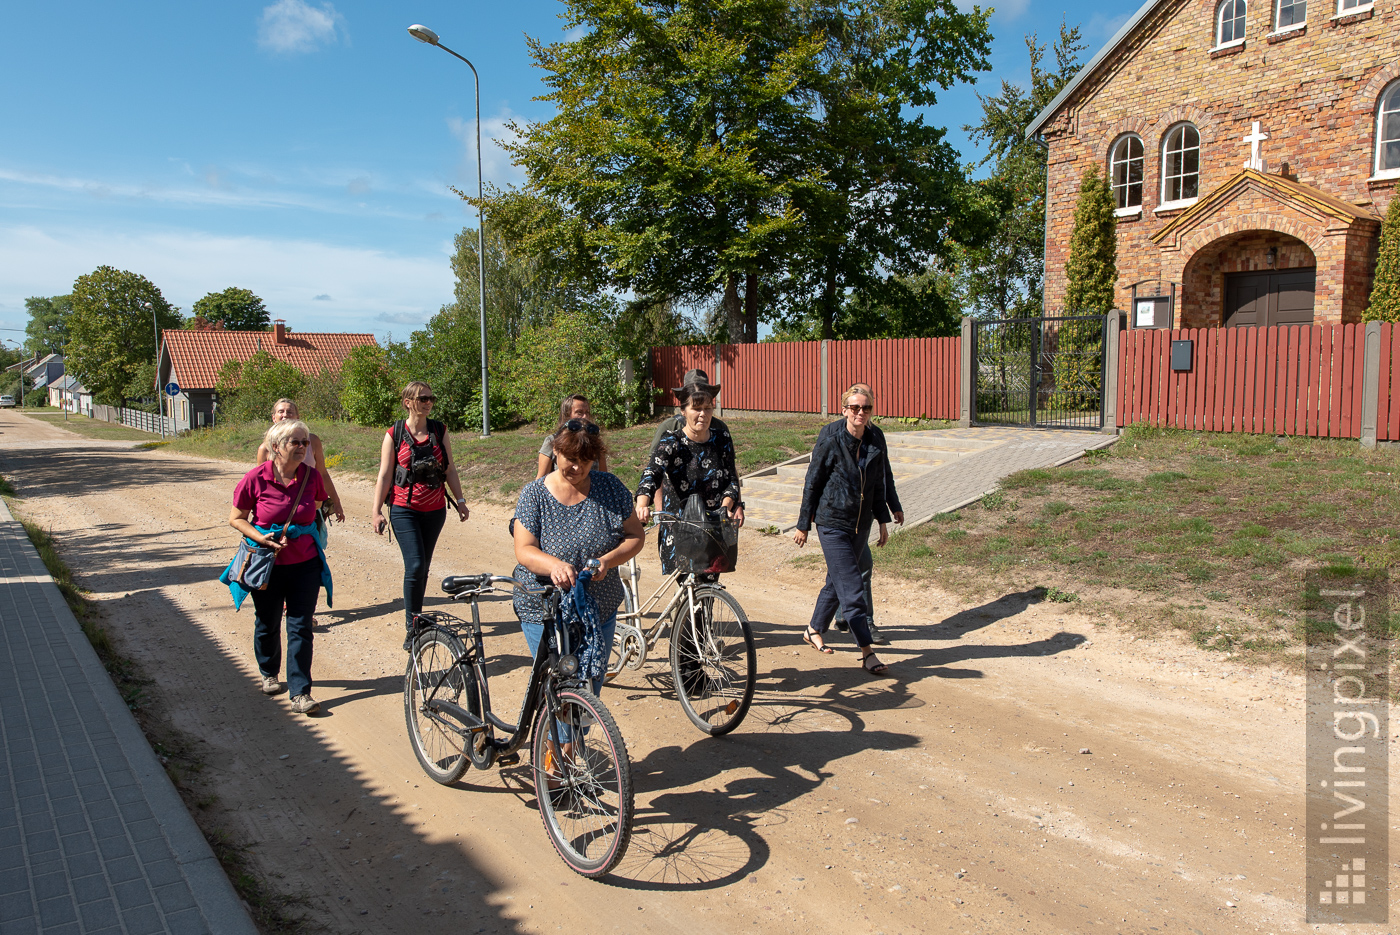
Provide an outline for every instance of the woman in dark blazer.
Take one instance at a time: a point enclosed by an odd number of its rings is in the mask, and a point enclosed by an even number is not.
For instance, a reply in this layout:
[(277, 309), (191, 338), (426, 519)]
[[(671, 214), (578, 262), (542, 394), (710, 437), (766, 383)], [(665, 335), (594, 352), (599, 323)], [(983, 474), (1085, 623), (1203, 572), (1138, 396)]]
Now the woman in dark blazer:
[(887, 543), (890, 517), (886, 493), (886, 452), (868, 429), (873, 407), (873, 391), (865, 384), (854, 384), (843, 396), (844, 429), (821, 433), (809, 463), (798, 521), (792, 537), (799, 547), (805, 546), (811, 525), (816, 525), (828, 573), (803, 639), (816, 650), (831, 654), (822, 637), (838, 603), (861, 652), (862, 666), (871, 674), (884, 675), (888, 667), (874, 655), (869, 627), (870, 611), (859, 567), (861, 553), (869, 537), (872, 524), (879, 521), (879, 547)]

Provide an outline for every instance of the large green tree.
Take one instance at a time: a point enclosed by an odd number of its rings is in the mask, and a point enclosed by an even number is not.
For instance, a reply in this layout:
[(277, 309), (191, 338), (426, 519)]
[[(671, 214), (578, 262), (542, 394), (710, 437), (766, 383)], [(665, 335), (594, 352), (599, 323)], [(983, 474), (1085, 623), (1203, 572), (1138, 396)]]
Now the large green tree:
[(254, 331), (264, 331), (270, 327), (270, 316), (262, 299), (246, 288), (230, 287), (218, 292), (211, 292), (195, 302), (192, 308), (191, 322), (201, 319), (211, 324), (222, 321), (225, 330)]
[(959, 247), (955, 258), (955, 286), (963, 308), (970, 314), (994, 319), (1040, 315), (1043, 301), (1046, 169), (1046, 148), (1039, 140), (1026, 138), (1025, 129), (1079, 71), (1079, 55), (1085, 48), (1078, 28), (1062, 24), (1052, 50), (1053, 68), (1046, 61), (1046, 48), (1033, 33), (1025, 37), (1030, 67), (1029, 89), (1003, 80), (999, 94), (979, 97), (983, 113), (980, 123), (963, 127), (973, 139), (988, 146), (982, 165), (991, 164), (989, 176), (978, 184), (998, 220), (989, 238), (982, 244)]
[(527, 250), (549, 253), (589, 283), (628, 290), (647, 304), (719, 305), (729, 341), (755, 340), (759, 318), (782, 322), (814, 314), (829, 333), (849, 291), (887, 285), (895, 276), (919, 274), (968, 205), (955, 153), (917, 111), (935, 103), (934, 92), (985, 68), (990, 39), (984, 12), (959, 13), (952, 0), (875, 0), (857, 7), (832, 0), (569, 0), (566, 20), (584, 33), (574, 41), (531, 46), (558, 115), (550, 121), (523, 125), (511, 155), (528, 172), (525, 190), (495, 194), (496, 217), (518, 231)]
[(25, 348), (38, 358), (51, 353), (61, 354), (68, 339), (68, 320), (72, 312), (71, 295), (50, 297), (30, 297), (25, 300), (25, 306), (31, 318), (26, 326)]
[(155, 329), (179, 328), (182, 321), (179, 311), (165, 300), (159, 289), (142, 275), (103, 266), (76, 279), (71, 296), (72, 313), (69, 319), (69, 338), (64, 350), (67, 370), (77, 376), (91, 391), (99, 402), (119, 405), (139, 363), (156, 358)]

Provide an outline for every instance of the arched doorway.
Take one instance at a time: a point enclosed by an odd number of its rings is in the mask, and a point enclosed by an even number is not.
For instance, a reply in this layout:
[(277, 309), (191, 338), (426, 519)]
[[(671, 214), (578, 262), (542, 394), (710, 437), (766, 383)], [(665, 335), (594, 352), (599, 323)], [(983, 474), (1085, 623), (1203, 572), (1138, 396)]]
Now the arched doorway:
[(1316, 280), (1316, 261), (1314, 253), (1302, 240), (1276, 231), (1254, 230), (1231, 234), (1213, 241), (1200, 249), (1188, 261), (1183, 272), (1183, 311), (1196, 312), (1188, 317), (1210, 326), (1243, 327), (1313, 323)]

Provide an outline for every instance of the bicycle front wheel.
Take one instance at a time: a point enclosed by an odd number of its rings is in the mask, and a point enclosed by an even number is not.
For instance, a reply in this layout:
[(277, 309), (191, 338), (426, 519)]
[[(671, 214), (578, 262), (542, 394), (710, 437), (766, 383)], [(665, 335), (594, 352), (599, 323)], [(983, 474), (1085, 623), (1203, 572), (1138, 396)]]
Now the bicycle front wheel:
[(551, 713), (549, 704), (542, 704), (533, 729), (532, 763), (540, 814), (553, 846), (570, 869), (585, 877), (598, 878), (608, 873), (623, 857), (630, 837), (634, 806), (630, 761), (623, 738), (610, 713), (592, 693), (581, 687), (558, 691), (558, 708)]
[(404, 705), (409, 737), (415, 754), (425, 772), (437, 783), (449, 784), (459, 780), (467, 768), (466, 739), (452, 727), (456, 724), (444, 715), (429, 710), (428, 703), (435, 700), (451, 702), (479, 716), (480, 706), (472, 671), (455, 665), (465, 652), (462, 643), (451, 634), (440, 630), (427, 630), (414, 641), (404, 683)]
[(688, 718), (702, 732), (715, 736), (730, 732), (742, 722), (750, 706), (756, 682), (756, 652), (750, 626), (742, 608), (732, 596), (720, 588), (702, 587), (695, 591), (697, 619), (692, 627), (688, 605), (683, 602), (671, 634), (671, 665), (677, 696)]

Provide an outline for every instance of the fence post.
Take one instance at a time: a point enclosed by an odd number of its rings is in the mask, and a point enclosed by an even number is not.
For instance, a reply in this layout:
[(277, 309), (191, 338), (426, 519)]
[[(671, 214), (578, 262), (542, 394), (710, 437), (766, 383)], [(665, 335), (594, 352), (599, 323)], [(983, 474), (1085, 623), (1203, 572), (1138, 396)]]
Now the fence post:
[[(717, 344), (712, 346), (713, 358), (713, 382), (722, 386), (724, 381), (721, 369), (721, 349), (722, 345)], [(721, 416), (723, 411), (721, 404), (717, 398), (714, 402), (714, 415)]]
[(973, 399), (973, 388), (975, 384), (975, 377), (973, 351), (973, 318), (964, 315), (961, 326), (960, 355), (961, 360), (960, 375), (960, 410), (959, 427), (968, 428), (971, 423)]
[(1362, 404), (1360, 435), (1360, 445), (1364, 448), (1373, 449), (1377, 446), (1378, 407), (1380, 384), (1380, 321), (1371, 321), (1366, 323), (1364, 332)]
[(820, 343), (820, 410), (823, 417), (829, 417), (829, 340), (823, 339)]
[(1119, 368), (1120, 355), (1119, 351), (1121, 334), (1126, 322), (1126, 313), (1121, 310), (1114, 309), (1107, 313), (1105, 320), (1104, 351), (1106, 356), (1104, 367), (1104, 392), (1103, 424), (1099, 432), (1105, 434), (1116, 435), (1118, 431), (1116, 421), (1120, 377)]

